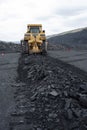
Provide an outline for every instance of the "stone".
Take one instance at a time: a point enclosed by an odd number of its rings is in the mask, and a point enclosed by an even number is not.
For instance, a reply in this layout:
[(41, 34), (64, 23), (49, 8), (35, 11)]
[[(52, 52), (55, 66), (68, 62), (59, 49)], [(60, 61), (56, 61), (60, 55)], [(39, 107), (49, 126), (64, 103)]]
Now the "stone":
[(31, 101), (35, 100), (37, 95), (37, 91), (31, 98)]
[(44, 92), (45, 88), (43, 87), (41, 88), (39, 88), (38, 91), (40, 92)]
[(81, 110), (76, 109), (72, 108), (73, 114), (75, 117), (79, 118), (81, 115)]
[(87, 85), (80, 85), (80, 89), (87, 92)]
[(48, 89), (51, 89), (51, 85), (48, 85)]
[(28, 57), (27, 57), (24, 62), (26, 66), (27, 65), (29, 64), (29, 60)]
[(80, 96), (79, 99), (79, 103), (85, 107), (87, 108), (87, 95), (86, 97)]
[[(73, 121), (69, 127), (69, 130), (79, 130), (78, 127), (79, 127), (79, 123), (74, 121), (74, 123)], [(83, 130), (82, 128), (81, 130)]]
[(30, 108), (29, 111), (33, 113), (35, 110), (35, 108)]
[(54, 90), (49, 93), (49, 94), (56, 97), (57, 95), (58, 97), (58, 95), (57, 91)]
[(72, 116), (72, 112), (69, 108), (67, 111), (68, 119), (72, 119), (73, 115)]
[(56, 88), (55, 87), (52, 83), (51, 86), (52, 88)]
[(37, 128), (36, 130), (43, 130), (41, 128)]
[(65, 106), (65, 110), (66, 110), (70, 107), (71, 101), (71, 99), (66, 99), (65, 102), (66, 102)]
[(52, 118), (56, 118), (57, 116), (57, 114), (55, 113), (49, 113), (49, 117)]
[(64, 91), (64, 96), (67, 97), (68, 95), (67, 91)]

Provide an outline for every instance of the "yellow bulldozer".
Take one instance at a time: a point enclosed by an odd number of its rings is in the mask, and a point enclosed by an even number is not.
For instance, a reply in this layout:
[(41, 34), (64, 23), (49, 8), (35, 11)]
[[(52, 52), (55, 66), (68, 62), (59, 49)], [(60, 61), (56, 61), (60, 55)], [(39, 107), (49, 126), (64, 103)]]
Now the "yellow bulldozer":
[(24, 35), (24, 39), (22, 41), (21, 39), (22, 53), (26, 53), (30, 54), (35, 53), (47, 53), (47, 43), (46, 39), (45, 30), (42, 30), (42, 25), (40, 24), (28, 24), (27, 27), (27, 31)]

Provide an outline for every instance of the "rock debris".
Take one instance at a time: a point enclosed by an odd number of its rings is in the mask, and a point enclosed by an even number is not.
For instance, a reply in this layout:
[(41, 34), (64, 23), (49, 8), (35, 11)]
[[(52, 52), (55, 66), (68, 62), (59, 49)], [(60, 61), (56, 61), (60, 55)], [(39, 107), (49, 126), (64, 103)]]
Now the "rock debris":
[(56, 59), (54, 59), (48, 56), (36, 55), (31, 55), (29, 56), (25, 55), (20, 57), (19, 61), (18, 74), (17, 84), (13, 84), (12, 87), (16, 87), (16, 91), (14, 95), (15, 101), (15, 109), (11, 115), (10, 123), (9, 124), (10, 130), (87, 130), (87, 82), (85, 77), (81, 78), (79, 71), (79, 76), (73, 69), (71, 65), (71, 69), (64, 63)]

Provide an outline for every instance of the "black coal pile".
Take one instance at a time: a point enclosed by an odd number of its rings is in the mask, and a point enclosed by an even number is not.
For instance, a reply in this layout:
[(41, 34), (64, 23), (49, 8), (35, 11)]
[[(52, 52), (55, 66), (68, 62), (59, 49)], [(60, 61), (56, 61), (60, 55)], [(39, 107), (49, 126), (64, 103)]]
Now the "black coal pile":
[(52, 49), (57, 50), (63, 49), (61, 50), (68, 49), (83, 50), (87, 50), (87, 27), (83, 28), (81, 28), (69, 31), (67, 31), (63, 33), (61, 33), (57, 35), (58, 34), (48, 37), (48, 43), (50, 43), (48, 46), (50, 50), (54, 50)]
[(11, 52), (20, 52), (21, 51), (21, 47), (20, 44), (17, 44), (12, 42), (8, 42), (0, 41), (0, 53)]
[(13, 84), (13, 87), (16, 87), (16, 91), (14, 96), (15, 100), (15, 108), (11, 115), (10, 121), (9, 126), (10, 124), (10, 130), (87, 130), (87, 81), (85, 75), (81, 76), (80, 71), (78, 71), (78, 75), (71, 66), (69, 69), (68, 65), (56, 59), (54, 59), (48, 56), (34, 55), (26, 56), (28, 55), (20, 57), (18, 71), (19, 76), (17, 80), (17, 84)]

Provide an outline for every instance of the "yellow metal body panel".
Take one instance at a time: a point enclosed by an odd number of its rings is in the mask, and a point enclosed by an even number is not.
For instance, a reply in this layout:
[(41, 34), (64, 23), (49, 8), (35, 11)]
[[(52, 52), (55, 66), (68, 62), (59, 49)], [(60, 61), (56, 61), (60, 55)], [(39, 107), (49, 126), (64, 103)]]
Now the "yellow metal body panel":
[(31, 27), (38, 26), (42, 27), (42, 24), (28, 24), (27, 27), (30, 27), (33, 26)]

